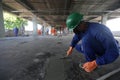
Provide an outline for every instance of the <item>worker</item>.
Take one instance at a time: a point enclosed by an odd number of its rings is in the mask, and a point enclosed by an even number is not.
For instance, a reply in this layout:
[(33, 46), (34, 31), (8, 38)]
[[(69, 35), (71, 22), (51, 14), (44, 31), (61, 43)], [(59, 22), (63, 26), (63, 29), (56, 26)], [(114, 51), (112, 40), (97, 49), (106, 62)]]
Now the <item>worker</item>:
[(42, 32), (39, 28), (37, 31), (38, 35), (41, 35), (42, 33)]
[(19, 30), (16, 26), (13, 30), (15, 36), (17, 37), (19, 32)]
[(55, 36), (56, 34), (56, 29), (53, 27), (51, 30), (51, 34)]
[[(107, 64), (111, 63), (117, 59), (119, 55), (118, 43), (117, 42), (114, 38), (114, 37), (110, 30), (104, 25), (99, 23), (91, 22), (87, 22), (83, 21), (83, 15), (79, 13), (73, 13), (69, 15), (66, 21), (66, 24), (69, 29), (73, 29), (73, 31), (75, 34), (72, 40), (69, 48), (67, 52), (67, 56), (69, 56), (72, 52), (74, 48), (81, 53), (83, 53), (85, 57), (86, 61), (82, 66), (82, 67), (86, 72), (90, 72), (97, 68), (98, 66)], [(81, 41), (81, 43), (77, 43), (80, 41)]]

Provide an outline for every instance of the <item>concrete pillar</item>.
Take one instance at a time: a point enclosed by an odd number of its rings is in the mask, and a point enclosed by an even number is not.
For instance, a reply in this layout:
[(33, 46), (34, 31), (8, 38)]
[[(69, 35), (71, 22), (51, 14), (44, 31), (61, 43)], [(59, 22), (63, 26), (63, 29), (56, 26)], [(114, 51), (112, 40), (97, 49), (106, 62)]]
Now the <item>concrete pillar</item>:
[(42, 35), (44, 36), (45, 35), (45, 31), (46, 23), (43, 23), (42, 30)]
[(37, 32), (37, 17), (35, 16), (33, 16), (33, 36), (37, 36), (38, 35)]
[(4, 24), (3, 13), (2, 4), (2, 0), (0, 0), (0, 37), (4, 37), (5, 35), (5, 31)]
[(60, 25), (60, 35), (62, 35), (62, 27)]
[(44, 37), (45, 33), (45, 26), (43, 24), (42, 29), (42, 34)]
[(107, 14), (103, 14), (101, 19), (101, 23), (105, 25), (106, 25), (106, 23), (108, 16)]

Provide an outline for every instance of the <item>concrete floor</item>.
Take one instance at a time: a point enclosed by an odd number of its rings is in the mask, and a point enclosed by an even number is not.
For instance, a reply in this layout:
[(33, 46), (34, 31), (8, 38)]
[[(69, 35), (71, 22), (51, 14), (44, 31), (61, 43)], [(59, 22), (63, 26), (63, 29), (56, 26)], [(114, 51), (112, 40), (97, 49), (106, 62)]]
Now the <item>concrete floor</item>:
[[(0, 39), (0, 80), (95, 80), (101, 76), (110, 72), (120, 67), (120, 58), (117, 59), (114, 63), (98, 67), (96, 70), (90, 73), (87, 73), (83, 70), (78, 67), (78, 64), (85, 61), (83, 55), (74, 50), (72, 55), (67, 59), (61, 59), (66, 53), (67, 50), (70, 42), (72, 38), (72, 35), (68, 35), (70, 36), (56, 37), (49, 36), (41, 37), (22, 37), (4, 38)], [(119, 39), (120, 42), (120, 38), (116, 38)]]

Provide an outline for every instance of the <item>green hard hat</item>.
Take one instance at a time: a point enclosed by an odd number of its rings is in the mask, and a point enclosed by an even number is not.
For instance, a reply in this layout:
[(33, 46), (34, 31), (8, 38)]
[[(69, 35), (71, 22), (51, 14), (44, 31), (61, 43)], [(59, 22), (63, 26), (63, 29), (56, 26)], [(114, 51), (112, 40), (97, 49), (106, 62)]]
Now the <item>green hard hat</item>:
[(74, 29), (79, 23), (83, 18), (83, 15), (79, 13), (73, 13), (69, 15), (66, 21), (66, 24), (69, 29)]

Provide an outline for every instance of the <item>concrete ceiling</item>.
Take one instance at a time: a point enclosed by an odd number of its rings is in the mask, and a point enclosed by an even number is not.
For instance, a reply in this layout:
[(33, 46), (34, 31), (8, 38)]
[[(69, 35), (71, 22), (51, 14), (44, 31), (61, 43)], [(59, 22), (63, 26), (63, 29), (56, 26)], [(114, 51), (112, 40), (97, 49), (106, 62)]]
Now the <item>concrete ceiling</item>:
[(120, 16), (120, 0), (3, 0), (3, 9), (10, 12), (15, 14), (21, 17), (23, 17), (31, 20), (32, 18), (32, 16), (37, 16), (39, 23), (43, 24), (45, 22), (53, 26), (60, 25), (64, 25), (67, 17), (71, 12), (78, 12), (84, 14), (84, 20), (90, 21), (88, 20), (100, 21), (100, 16), (104, 14), (108, 14), (111, 16), (108, 18), (116, 17)]

